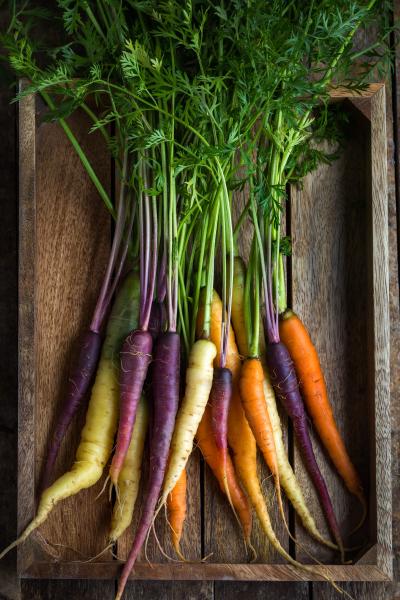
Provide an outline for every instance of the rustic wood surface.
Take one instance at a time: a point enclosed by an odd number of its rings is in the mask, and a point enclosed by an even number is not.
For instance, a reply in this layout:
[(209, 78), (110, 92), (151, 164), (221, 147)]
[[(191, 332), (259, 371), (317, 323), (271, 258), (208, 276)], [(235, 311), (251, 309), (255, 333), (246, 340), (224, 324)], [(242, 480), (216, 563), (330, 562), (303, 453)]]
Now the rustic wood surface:
[[(74, 351), (82, 331), (86, 328), (99, 291), (109, 252), (110, 222), (106, 210), (99, 206), (96, 192), (88, 179), (80, 162), (63, 132), (57, 125), (43, 122), (40, 113), (44, 108), (38, 100), (36, 134), (36, 219), (35, 228), (36, 246), (29, 251), (35, 257), (35, 276), (28, 278), (24, 285), (35, 289), (35, 347), (31, 359), (31, 370), (37, 374), (35, 384), (36, 419), (42, 424), (36, 427), (35, 447), (29, 452), (34, 456), (35, 480), (38, 481), (52, 430), (55, 426), (54, 406), (60, 406), (64, 399), (61, 392)], [(61, 560), (84, 560), (101, 552), (107, 545), (107, 530), (105, 524), (110, 511), (107, 493), (95, 500), (105, 483), (101, 479), (96, 486), (56, 507), (51, 518), (39, 529), (37, 539), (51, 546), (46, 548)], [(106, 188), (110, 188), (110, 161), (100, 135), (91, 142), (86, 134), (88, 120), (81, 114), (76, 114), (69, 124), (77, 132), (88, 156)], [(55, 475), (59, 476), (70, 467), (72, 455), (79, 442), (80, 430), (84, 423), (85, 411), (81, 409), (68, 433), (55, 466)], [(20, 346), (24, 348), (25, 340), (30, 338), (20, 326)], [(78, 511), (82, 516), (83, 530), (73, 517)], [(60, 525), (63, 532), (62, 547), (59, 538)], [(28, 454), (22, 460), (29, 465)], [(20, 252), (20, 260), (26, 256)]]
[[(0, 404), (0, 472), (3, 485), (0, 494), (1, 509), (0, 526), (2, 533), (2, 540), (6, 543), (15, 537), (16, 527), (16, 465), (17, 447), (16, 442), (17, 420), (16, 402), (17, 354), (16, 338), (17, 292), (16, 264), (17, 248), (17, 189), (16, 166), (17, 139), (15, 106), (8, 105), (15, 91), (2, 86), (0, 92), (0, 126), (3, 133), (3, 143), (0, 150), (2, 168), (0, 182), (0, 205), (2, 209), (2, 235), (0, 239), (0, 262), (2, 273), (0, 280), (0, 350), (2, 357), (0, 368), (0, 387), (3, 400)], [(399, 406), (400, 372), (400, 332), (399, 309), (397, 224), (396, 200), (399, 196), (399, 185), (395, 185), (395, 172), (400, 173), (399, 146), (394, 144), (394, 132), (397, 142), (400, 123), (399, 99), (400, 95), (400, 53), (396, 62), (393, 99), (389, 91), (387, 98), (387, 110), (389, 210), (391, 339), (392, 444), (392, 463), (394, 552), (394, 565), (396, 581), (399, 573), (399, 542), (400, 516), (398, 510), (400, 498), (399, 467), (400, 445), (400, 410)], [(175, 582), (131, 582), (129, 589), (129, 598), (139, 598), (145, 600), (160, 598), (179, 600), (185, 598), (204, 600), (234, 600), (240, 597), (296, 599), (312, 599), (331, 600), (340, 597), (325, 583), (301, 584), (286, 583), (188, 582)], [(63, 598), (108, 599), (114, 590), (113, 585), (103, 581), (97, 584), (77, 581), (37, 581), (27, 580), (22, 583), (21, 591), (24, 598), (57, 600)], [(343, 588), (354, 597), (367, 600), (391, 600), (399, 597), (400, 591), (397, 582), (385, 584), (343, 584)], [(21, 597), (15, 578), (15, 555), (0, 564), (0, 598), (12, 599)], [(395, 8), (400, 17), (400, 2), (395, 0)]]
[[(211, 581), (215, 580), (228, 581), (274, 581), (278, 582), (289, 581), (297, 582), (324, 581), (328, 575), (331, 580), (340, 581), (388, 581), (388, 575), (375, 565), (366, 555), (367, 564), (341, 565), (313, 565), (312, 571), (308, 572), (288, 564), (254, 563), (225, 563), (211, 562), (211, 557), (207, 563), (199, 561), (190, 563), (175, 562), (171, 561), (155, 564), (144, 562), (135, 563), (135, 568), (130, 577), (132, 581), (144, 580), (185, 581)], [(45, 578), (54, 579), (116, 579), (121, 571), (121, 564), (115, 560), (102, 562), (100, 558), (89, 563), (56, 561), (48, 559), (44, 561), (35, 561), (23, 572), (23, 579), (41, 579)]]

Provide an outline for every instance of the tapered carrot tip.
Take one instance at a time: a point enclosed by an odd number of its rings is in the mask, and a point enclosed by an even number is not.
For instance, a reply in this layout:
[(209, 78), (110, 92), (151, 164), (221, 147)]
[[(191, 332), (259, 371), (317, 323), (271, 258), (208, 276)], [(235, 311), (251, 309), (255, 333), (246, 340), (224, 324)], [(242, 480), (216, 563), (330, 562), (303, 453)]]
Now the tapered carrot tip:
[(118, 480), (120, 472), (122, 468), (122, 462), (118, 461), (119, 462), (113, 463), (111, 464), (109, 472), (109, 475), (111, 482), (115, 489), (117, 489), (118, 485)]
[(182, 562), (188, 562), (188, 561), (182, 553), (180, 549), (180, 544), (178, 543), (174, 543), (174, 549), (177, 555)]

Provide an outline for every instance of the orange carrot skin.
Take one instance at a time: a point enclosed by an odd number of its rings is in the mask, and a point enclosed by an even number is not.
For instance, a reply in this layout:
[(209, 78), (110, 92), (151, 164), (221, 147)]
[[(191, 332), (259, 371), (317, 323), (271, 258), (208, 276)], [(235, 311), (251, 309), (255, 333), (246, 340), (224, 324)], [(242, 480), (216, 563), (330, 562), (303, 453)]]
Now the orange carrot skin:
[(183, 469), (181, 475), (172, 491), (169, 495), (167, 499), (168, 520), (171, 527), (171, 534), (173, 545), (178, 554), (180, 555), (180, 542), (187, 510), (186, 502), (187, 478), (186, 469)]
[[(203, 456), (219, 483), (222, 491), (225, 492), (224, 477), (225, 479), (222, 457), (222, 451), (218, 449), (214, 440), (212, 425), (211, 407), (207, 405), (198, 429), (196, 436), (197, 442)], [(228, 453), (226, 464), (226, 474), (229, 491), (233, 506), (238, 516), (243, 529), (243, 533), (246, 541), (249, 544), (252, 525), (252, 517), (249, 503), (245, 495), (238, 482), (236, 474), (230, 457)]]
[(337, 470), (343, 479), (349, 491), (358, 497), (364, 502), (364, 498), (361, 481), (348, 454), (341, 436), (339, 432), (328, 396), (324, 377), (319, 360), (318, 355), (307, 330), (302, 322), (294, 312), (287, 310), (283, 315), (280, 321), (280, 339), (287, 347), (293, 361), (299, 382), (299, 386), (307, 409), (319, 434), (320, 438)]
[(240, 387), (240, 394), (245, 414), (254, 436), (267, 464), (274, 476), (278, 476), (278, 467), (272, 426), (269, 416), (264, 394), (264, 374), (261, 361), (257, 358), (249, 358), (244, 361), (242, 366), (239, 385)]
[[(233, 389), (230, 407), (228, 423), (228, 441), (233, 453), (235, 466), (241, 479), (247, 488), (247, 481), (251, 480), (251, 475), (256, 473), (256, 466), (257, 450), (256, 441), (247, 420), (244, 412), (240, 395), (237, 387)], [(244, 472), (244, 465), (247, 466)]]

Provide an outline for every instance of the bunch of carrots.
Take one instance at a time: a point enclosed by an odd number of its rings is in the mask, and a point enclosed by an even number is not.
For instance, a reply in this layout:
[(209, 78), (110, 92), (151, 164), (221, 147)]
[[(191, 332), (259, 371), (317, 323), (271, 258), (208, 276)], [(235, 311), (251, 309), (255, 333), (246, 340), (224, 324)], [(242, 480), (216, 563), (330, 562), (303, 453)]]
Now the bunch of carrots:
[[(273, 477), (279, 511), (289, 533), (283, 506), (284, 492), (308, 533), (317, 541), (337, 551), (344, 561), (344, 545), (327, 486), (315, 457), (309, 431), (308, 414), (339, 475), (361, 506), (361, 524), (368, 510), (362, 484), (336, 425), (317, 351), (300, 317), (286, 305), (285, 266), (291, 243), (281, 234), (287, 186), (300, 181), (312, 168), (334, 158), (320, 150), (317, 142), (340, 135), (335, 114), (326, 108), (331, 87), (363, 88), (383, 56), (387, 35), (385, 6), (375, 0), (330, 0), (297, 2), (249, 0), (242, 2), (195, 0), (162, 2), (126, 0), (59, 0), (54, 13), (29, 9), (14, 13), (4, 40), (13, 69), (31, 81), (19, 97), (38, 92), (48, 105), (48, 118), (59, 121), (116, 224), (109, 260), (97, 304), (68, 379), (65, 402), (52, 436), (42, 474), (36, 517), (8, 549), (22, 542), (47, 519), (57, 503), (95, 484), (106, 471), (116, 492), (109, 537), (111, 546), (130, 525), (139, 489), (143, 460), (151, 465), (132, 548), (122, 571), (116, 599), (122, 598), (126, 582), (161, 510), (167, 507), (172, 540), (178, 558), (185, 559), (179, 547), (186, 514), (186, 466), (195, 443), (200, 448), (240, 526), (247, 546), (256, 554), (250, 539), (253, 509), (270, 544), (293, 566), (310, 571), (313, 567), (300, 564), (282, 546), (274, 530), (255, 465), (258, 447)], [(86, 111), (94, 130), (100, 130), (115, 162), (120, 192), (115, 202), (108, 196), (69, 125), (68, 116), (77, 109)], [(288, 458), (277, 403), (282, 405), (292, 423), (297, 444), (316, 491), (332, 537), (320, 534)], [(70, 470), (53, 481), (54, 464), (68, 426), (90, 392), (80, 443)], [(56, 19), (65, 30), (65, 46), (36, 46), (34, 25), (44, 18)], [(375, 48), (354, 48), (353, 37), (372, 23), (379, 30), (380, 42)], [(245, 257), (239, 251), (242, 228), (252, 232), (251, 246)], [(238, 211), (236, 190), (246, 191), (246, 205)], [(355, 74), (352, 64), (364, 54), (369, 58)], [(144, 457), (145, 438), (149, 436), (149, 455)]]

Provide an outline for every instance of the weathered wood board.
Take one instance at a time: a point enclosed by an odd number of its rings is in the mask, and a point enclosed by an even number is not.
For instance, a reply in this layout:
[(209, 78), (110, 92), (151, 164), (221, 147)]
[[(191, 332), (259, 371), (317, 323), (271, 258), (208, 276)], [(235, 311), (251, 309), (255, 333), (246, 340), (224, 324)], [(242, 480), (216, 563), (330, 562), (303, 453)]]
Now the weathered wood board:
[[(330, 168), (322, 167), (305, 181), (303, 190), (292, 190), (290, 225), (293, 231), (293, 268), (289, 270), (293, 306), (304, 319), (318, 348), (340, 427), (362, 476), (370, 499), (369, 521), (352, 543), (373, 549), (365, 556), (352, 554), (359, 562), (353, 565), (335, 565), (335, 557), (313, 544), (296, 522), (292, 533), (317, 558), (330, 564), (329, 572), (334, 579), (351, 581), (386, 580), (390, 575), (390, 463), (388, 303), (386, 172), (384, 88), (375, 85), (363, 99), (342, 100), (349, 115), (348, 142), (342, 158)], [(20, 530), (35, 513), (35, 488), (51, 426), (77, 334), (88, 323), (106, 261), (110, 235), (110, 222), (93, 188), (57, 126), (40, 122), (34, 98), (23, 100), (20, 111), (20, 415), (19, 524)], [(259, 527), (255, 524), (253, 542), (259, 553), (258, 562), (250, 564), (233, 518), (208, 468), (201, 464), (197, 450), (191, 460), (189, 471), (189, 515), (182, 543), (183, 552), (194, 560), (213, 552), (208, 561), (181, 564), (164, 559), (152, 535), (148, 547), (148, 564), (143, 553), (132, 578), (147, 580), (170, 579), (198, 581), (188, 592), (209, 598), (210, 588), (199, 582), (216, 580), (303, 581), (321, 579), (321, 567), (316, 567), (313, 577), (282, 563), (281, 558), (268, 549)], [(107, 553), (93, 563), (84, 563), (85, 558), (98, 554), (106, 545), (106, 536), (111, 507), (106, 493), (95, 500), (104, 482), (58, 507), (46, 523), (19, 552), (20, 573), (24, 577), (55, 579), (114, 579), (121, 566)], [(357, 522), (357, 505), (347, 494), (314, 437), (317, 458), (326, 477), (344, 534)], [(86, 137), (84, 117), (77, 117), (72, 124), (88, 149), (92, 148), (92, 159), (106, 186), (110, 185), (111, 165), (100, 142)], [(293, 450), (293, 463), (321, 529), (325, 526), (316, 499), (291, 439), (287, 442)], [(69, 466), (78, 438), (79, 422), (69, 436), (56, 469), (60, 472)], [(167, 526), (161, 514), (155, 527), (162, 547), (173, 556)], [(289, 540), (271, 499), (271, 517), (284, 547), (290, 548)], [(126, 534), (115, 549), (119, 558), (126, 558), (133, 532)], [(274, 491), (260, 460), (260, 476), (270, 499)], [(221, 597), (229, 597), (228, 584), (220, 584)], [(299, 585), (299, 594), (308, 595), (307, 587)], [(134, 584), (134, 595), (141, 592), (139, 582)], [(300, 551), (297, 556), (307, 561), (307, 556)]]

